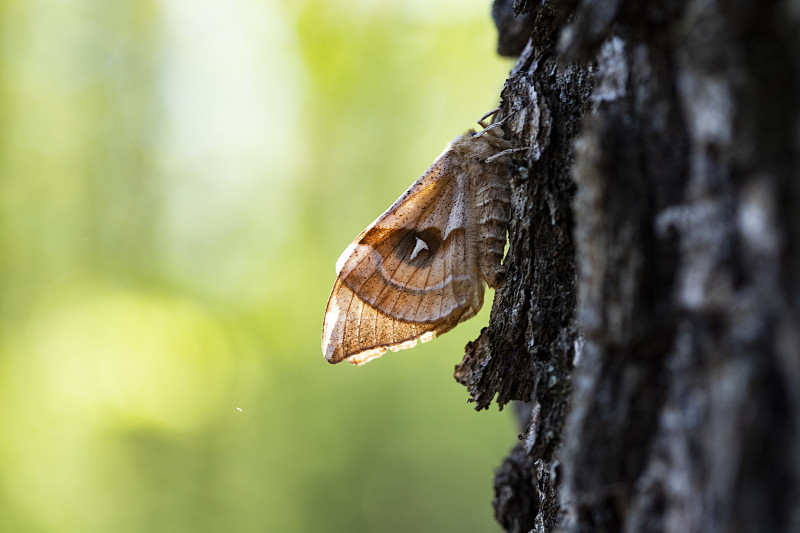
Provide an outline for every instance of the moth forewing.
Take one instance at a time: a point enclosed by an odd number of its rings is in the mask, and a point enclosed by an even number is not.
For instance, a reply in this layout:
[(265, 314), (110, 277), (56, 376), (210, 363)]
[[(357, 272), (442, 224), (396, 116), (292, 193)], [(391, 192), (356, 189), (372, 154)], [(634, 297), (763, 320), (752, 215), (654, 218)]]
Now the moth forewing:
[(454, 140), (419, 179), (349, 245), (336, 263), (337, 279), (329, 299), (323, 323), (322, 351), (331, 364), (344, 360), (360, 365), (390, 350), (406, 349), (447, 331), (478, 312), (483, 304), (484, 281), (494, 288), (502, 282), (503, 274), (501, 263), (508, 217), (510, 190), (506, 157), (487, 159), (508, 149), (510, 143), (503, 139), (502, 128), (496, 127), (478, 134), (472, 130)]

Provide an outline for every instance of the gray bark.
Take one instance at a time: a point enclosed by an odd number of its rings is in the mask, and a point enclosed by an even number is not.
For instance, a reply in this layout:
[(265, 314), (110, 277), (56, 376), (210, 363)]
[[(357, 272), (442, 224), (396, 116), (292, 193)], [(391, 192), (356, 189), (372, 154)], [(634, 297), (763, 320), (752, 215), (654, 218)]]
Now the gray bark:
[[(671, 532), (800, 531), (800, 168), (800, 2), (741, 0), (583, 0), (498, 2), (494, 8), (504, 54), (521, 54), (503, 92), (501, 110), (510, 140), (528, 150), (516, 153), (512, 170), (513, 208), (505, 285), (497, 292), (489, 325), (468, 349), (455, 373), (479, 409), (520, 400), (521, 440), (497, 471), (495, 507), (498, 520), (509, 531), (667, 531)], [(521, 24), (508, 14), (515, 7), (527, 23)], [(519, 33), (531, 36), (521, 51)]]

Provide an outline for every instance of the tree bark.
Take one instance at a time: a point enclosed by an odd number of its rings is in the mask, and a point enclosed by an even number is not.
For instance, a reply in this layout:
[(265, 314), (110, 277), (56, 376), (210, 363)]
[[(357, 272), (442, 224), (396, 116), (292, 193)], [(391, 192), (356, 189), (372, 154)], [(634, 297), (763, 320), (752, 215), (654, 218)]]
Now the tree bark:
[[(800, 170), (800, 1), (713, 0), (621, 0), (497, 1), (494, 9), (503, 54), (521, 54), (501, 95), (506, 134), (520, 150), (512, 166), (513, 206), (505, 285), (497, 291), (489, 325), (468, 348), (455, 378), (466, 385), (477, 409), (520, 401), (521, 440), (495, 474), (495, 512), (507, 531), (668, 531), (673, 532), (800, 531)], [(522, 51), (520, 34), (530, 36)]]

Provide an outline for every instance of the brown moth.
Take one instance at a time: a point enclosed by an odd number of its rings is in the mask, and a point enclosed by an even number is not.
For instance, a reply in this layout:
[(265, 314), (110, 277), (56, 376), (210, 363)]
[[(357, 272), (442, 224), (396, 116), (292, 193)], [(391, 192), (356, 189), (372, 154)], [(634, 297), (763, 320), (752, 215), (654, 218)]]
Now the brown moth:
[(427, 170), (394, 204), (359, 235), (342, 254), (336, 264), (337, 278), (328, 301), (323, 324), (322, 350), (329, 363), (349, 362), (358, 366), (380, 356), (389, 349), (395, 351), (415, 346), (418, 340), (425, 342), (446, 332), (477, 313), (483, 305), (484, 281), (494, 289), (503, 282), (505, 271), (501, 265), (509, 216), (510, 188), (508, 165), (509, 141), (504, 139), (499, 122), (477, 133), (472, 129), (453, 140)]

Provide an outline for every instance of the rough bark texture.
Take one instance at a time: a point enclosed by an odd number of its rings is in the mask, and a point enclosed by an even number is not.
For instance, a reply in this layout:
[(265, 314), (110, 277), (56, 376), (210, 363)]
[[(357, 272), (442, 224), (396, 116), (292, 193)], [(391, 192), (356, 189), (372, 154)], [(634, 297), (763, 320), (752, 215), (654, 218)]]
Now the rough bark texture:
[[(504, 53), (522, 53), (503, 91), (501, 110), (509, 137), (520, 149), (513, 163), (513, 209), (505, 286), (497, 292), (489, 326), (470, 346), (456, 374), (480, 409), (519, 399), (523, 435), (496, 475), (495, 515), (507, 531), (667, 531), (671, 532), (800, 531), (800, 155), (800, 2), (743, 0), (623, 0), (497, 1), (494, 9)], [(531, 37), (519, 52), (519, 34)], [(513, 23), (512, 10), (526, 22)]]

